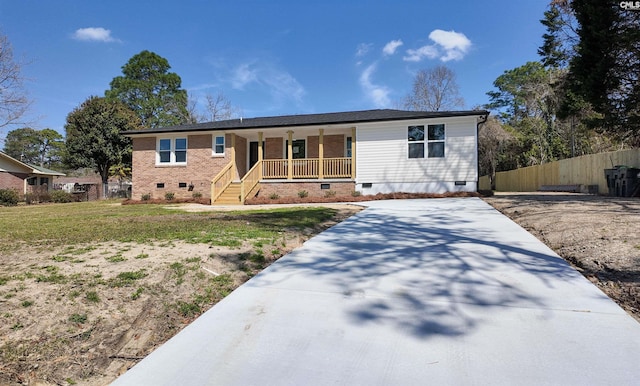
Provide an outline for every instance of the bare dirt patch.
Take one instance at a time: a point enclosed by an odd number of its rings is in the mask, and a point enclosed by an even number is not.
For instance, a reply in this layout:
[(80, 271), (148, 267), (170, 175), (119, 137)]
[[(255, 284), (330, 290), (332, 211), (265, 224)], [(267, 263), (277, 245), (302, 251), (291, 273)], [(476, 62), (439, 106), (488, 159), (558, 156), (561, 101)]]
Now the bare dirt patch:
[[(36, 249), (28, 245), (18, 245), (10, 252), (0, 253), (0, 385), (34, 384), (43, 385), (103, 385), (109, 383), (191, 322), (198, 316), (255, 274), (314, 235), (359, 211), (359, 207), (341, 205), (332, 219), (312, 229), (286, 230), (281, 237), (268, 243), (248, 240), (239, 247), (232, 248), (174, 241), (143, 244), (112, 242)], [(197, 210), (198, 205), (191, 205), (188, 210)]]
[(573, 194), (546, 194), (500, 193), (485, 200), (538, 238), (566, 260), (640, 322), (640, 198), (622, 198)]

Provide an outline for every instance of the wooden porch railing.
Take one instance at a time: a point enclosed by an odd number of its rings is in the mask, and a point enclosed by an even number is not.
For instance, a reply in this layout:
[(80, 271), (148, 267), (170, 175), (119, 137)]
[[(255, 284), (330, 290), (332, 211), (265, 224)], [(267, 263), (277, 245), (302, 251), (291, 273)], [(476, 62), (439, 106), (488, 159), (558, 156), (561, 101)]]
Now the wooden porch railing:
[(228, 164), (212, 179), (211, 184), (211, 202), (213, 203), (224, 191), (231, 183), (233, 181), (235, 173), (234, 163), (233, 161)]
[[(351, 158), (344, 157), (338, 158), (324, 158), (322, 166), (322, 178), (350, 178), (352, 175), (352, 163)], [(293, 159), (292, 166), (293, 178), (299, 179), (304, 178), (320, 178), (319, 167), (320, 159)], [(286, 179), (288, 175), (288, 160), (284, 159), (266, 159), (262, 161), (263, 163), (263, 179)]]
[(348, 178), (352, 177), (352, 159), (345, 157), (338, 158), (327, 158), (323, 159), (323, 173), (324, 177), (333, 178)]

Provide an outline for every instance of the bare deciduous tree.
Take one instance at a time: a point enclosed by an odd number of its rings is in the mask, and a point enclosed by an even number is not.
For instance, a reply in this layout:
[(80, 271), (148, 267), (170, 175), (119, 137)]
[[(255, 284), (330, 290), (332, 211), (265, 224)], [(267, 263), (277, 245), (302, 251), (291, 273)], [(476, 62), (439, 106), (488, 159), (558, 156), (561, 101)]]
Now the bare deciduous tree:
[(235, 109), (230, 102), (223, 93), (220, 92), (214, 96), (210, 94), (206, 94), (206, 107), (205, 116), (208, 121), (216, 121), (223, 120), (232, 119), (235, 113)]
[(190, 97), (187, 109), (189, 112), (191, 123), (204, 122), (209, 122), (232, 119), (238, 117), (241, 113), (239, 108), (233, 106), (227, 98), (222, 92), (218, 92), (216, 95), (208, 94), (205, 97), (204, 108), (201, 113), (198, 110), (198, 100)]
[(425, 111), (440, 111), (453, 110), (464, 106), (464, 99), (460, 96), (455, 73), (450, 69), (445, 66), (440, 65), (430, 69), (419, 70), (414, 79), (412, 92), (406, 96), (404, 103), (404, 107), (410, 110)]
[(23, 78), (21, 74), (22, 63), (14, 61), (13, 50), (8, 38), (4, 35), (0, 34), (0, 128), (11, 124), (24, 123), (19, 121), (26, 112), (30, 104), (23, 86)]

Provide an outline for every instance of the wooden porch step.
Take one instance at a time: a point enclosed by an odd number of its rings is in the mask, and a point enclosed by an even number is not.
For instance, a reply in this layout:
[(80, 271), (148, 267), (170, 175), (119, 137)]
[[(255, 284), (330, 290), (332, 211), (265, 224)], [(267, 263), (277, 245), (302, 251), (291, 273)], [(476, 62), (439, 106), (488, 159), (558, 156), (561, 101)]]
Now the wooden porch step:
[(241, 203), (240, 198), (241, 191), (241, 187), (240, 183), (235, 182), (230, 184), (220, 196), (213, 203), (213, 205), (238, 205)]

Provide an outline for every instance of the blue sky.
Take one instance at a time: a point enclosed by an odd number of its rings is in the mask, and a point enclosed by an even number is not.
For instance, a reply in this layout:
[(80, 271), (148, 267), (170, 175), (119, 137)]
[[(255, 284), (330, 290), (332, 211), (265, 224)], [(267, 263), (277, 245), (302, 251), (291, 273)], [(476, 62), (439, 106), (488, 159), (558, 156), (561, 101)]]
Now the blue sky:
[(538, 59), (537, 52), (544, 30), (540, 22), (548, 1), (489, 0), (485, 1), (378, 0), (268, 1), (172, 1), (0, 0), (0, 31), (10, 39), (16, 57), (28, 62), (22, 73), (28, 80), (25, 85), (33, 104), (28, 120), (35, 129), (52, 128), (64, 134), (65, 117), (92, 94), (102, 96), (114, 77), (121, 75), (121, 67), (134, 55), (144, 50), (152, 51), (167, 59), (175, 72), (182, 78), (182, 85), (200, 104), (208, 94), (223, 93), (245, 118), (251, 117), (400, 107), (398, 103), (410, 91), (415, 72), (441, 64), (454, 70), (467, 109), (484, 104), (495, 79), (505, 71)]

